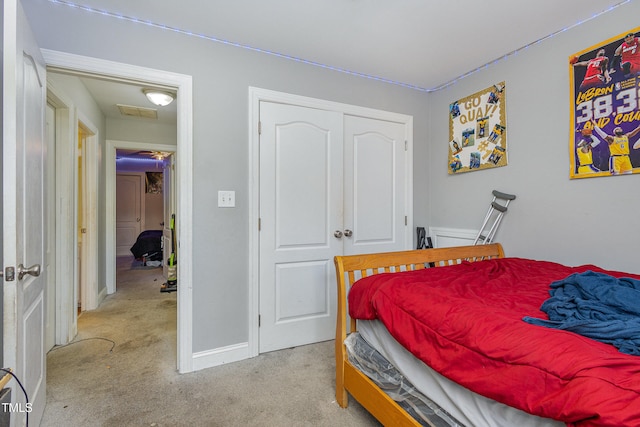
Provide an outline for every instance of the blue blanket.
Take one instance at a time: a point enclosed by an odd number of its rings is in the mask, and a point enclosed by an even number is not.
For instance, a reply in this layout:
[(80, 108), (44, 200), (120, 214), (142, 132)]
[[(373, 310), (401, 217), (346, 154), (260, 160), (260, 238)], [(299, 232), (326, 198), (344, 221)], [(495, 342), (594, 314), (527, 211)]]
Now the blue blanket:
[(602, 342), (614, 345), (622, 353), (640, 355), (640, 280), (628, 278), (616, 278), (606, 274), (589, 271), (573, 274), (564, 279), (551, 284), (550, 297), (541, 305), (541, 310), (548, 315), (549, 320), (527, 317), (522, 319), (531, 324), (571, 331)]

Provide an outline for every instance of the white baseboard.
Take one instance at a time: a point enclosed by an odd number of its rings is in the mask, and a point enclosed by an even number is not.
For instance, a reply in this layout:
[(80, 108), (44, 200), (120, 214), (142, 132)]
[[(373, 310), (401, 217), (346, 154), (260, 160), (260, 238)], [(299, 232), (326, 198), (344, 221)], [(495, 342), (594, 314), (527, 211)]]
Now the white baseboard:
[(205, 351), (193, 353), (192, 364), (192, 371), (196, 371), (229, 363), (235, 362), (249, 358), (249, 347), (248, 342), (237, 344)]
[(478, 233), (478, 230), (466, 229), (459, 229), (440, 227), (429, 227), (429, 235), (431, 238), (434, 247), (451, 247), (458, 246), (473, 245), (475, 239)]

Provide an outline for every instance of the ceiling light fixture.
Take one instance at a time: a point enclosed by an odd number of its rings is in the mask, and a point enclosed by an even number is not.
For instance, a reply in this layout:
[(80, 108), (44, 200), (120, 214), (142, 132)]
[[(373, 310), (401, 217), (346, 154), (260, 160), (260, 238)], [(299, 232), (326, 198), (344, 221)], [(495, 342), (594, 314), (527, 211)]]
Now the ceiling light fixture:
[(163, 160), (171, 154), (172, 153), (166, 152), (155, 151), (151, 153), (151, 157), (157, 160), (161, 161)]
[(163, 107), (169, 105), (175, 99), (175, 95), (169, 92), (160, 90), (150, 89), (144, 89), (143, 92), (146, 96), (149, 101), (158, 106), (162, 106)]

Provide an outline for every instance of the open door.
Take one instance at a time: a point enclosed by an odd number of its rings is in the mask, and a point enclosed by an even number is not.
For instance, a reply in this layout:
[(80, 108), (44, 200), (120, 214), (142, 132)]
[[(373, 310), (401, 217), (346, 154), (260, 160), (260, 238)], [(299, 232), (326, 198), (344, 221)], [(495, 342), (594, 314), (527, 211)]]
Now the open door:
[(48, 223), (45, 216), (46, 188), (44, 184), (46, 155), (45, 128), (46, 84), (45, 64), (20, 4), (19, 0), (4, 0), (3, 5), (3, 74), (2, 177), (3, 221), (2, 225), (3, 299), (3, 366), (12, 369), (24, 387), (25, 394), (15, 381), (10, 382), (12, 403), (10, 408), (13, 425), (24, 425), (27, 419), (33, 425), (39, 425), (46, 401), (45, 314), (45, 289), (48, 271), (39, 271), (48, 264), (44, 258)]

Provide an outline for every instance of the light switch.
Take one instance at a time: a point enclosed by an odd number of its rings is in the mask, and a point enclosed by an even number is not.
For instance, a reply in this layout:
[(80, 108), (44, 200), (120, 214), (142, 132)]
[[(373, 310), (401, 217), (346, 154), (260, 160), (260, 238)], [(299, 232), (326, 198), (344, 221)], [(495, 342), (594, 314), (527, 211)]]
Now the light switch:
[(222, 191), (218, 191), (218, 207), (235, 207), (235, 191), (224, 191), (220, 190)]

